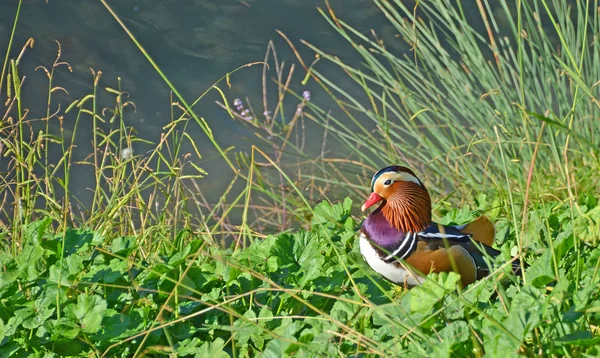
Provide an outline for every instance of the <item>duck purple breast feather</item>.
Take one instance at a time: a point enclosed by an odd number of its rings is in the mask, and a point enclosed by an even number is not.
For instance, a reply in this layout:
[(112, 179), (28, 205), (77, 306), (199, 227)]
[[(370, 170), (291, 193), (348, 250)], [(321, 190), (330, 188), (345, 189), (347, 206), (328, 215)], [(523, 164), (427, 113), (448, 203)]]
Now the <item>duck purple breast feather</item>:
[(369, 240), (382, 249), (392, 252), (398, 245), (398, 241), (406, 235), (394, 227), (391, 226), (383, 214), (380, 207), (367, 217), (363, 223), (361, 229)]

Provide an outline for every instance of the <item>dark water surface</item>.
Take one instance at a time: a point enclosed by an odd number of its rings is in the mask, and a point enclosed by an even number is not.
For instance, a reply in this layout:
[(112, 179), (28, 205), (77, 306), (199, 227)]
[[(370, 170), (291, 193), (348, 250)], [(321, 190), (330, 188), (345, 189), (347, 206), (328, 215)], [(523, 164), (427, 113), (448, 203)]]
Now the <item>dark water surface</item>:
[[(128, 0), (108, 2), (186, 99), (190, 103), (227, 72), (247, 63), (263, 60), (269, 40), (273, 40), (281, 61), (297, 62), (289, 47), (275, 31), (282, 30), (310, 61), (314, 56), (298, 40), (304, 39), (324, 50), (342, 56), (351, 49), (319, 13), (317, 7), (325, 8), (324, 0), (206, 0), (186, 1), (164, 0)], [(57, 71), (54, 84), (66, 88), (69, 94), (55, 93), (55, 103), (61, 102), (62, 108), (92, 91), (92, 76), (90, 68), (103, 73), (99, 88), (117, 87), (117, 76), (122, 79), (123, 89), (128, 92), (137, 109), (126, 114), (125, 122), (137, 129), (139, 137), (157, 142), (163, 126), (170, 122), (169, 89), (100, 1), (45, 0), (24, 0), (10, 55), (16, 57), (29, 37), (34, 37), (34, 47), (26, 51), (20, 66), (21, 74), (27, 77), (24, 87), (24, 101), (30, 112), (27, 118), (34, 121), (45, 116), (48, 87), (46, 75), (35, 67), (51, 65), (56, 56), (58, 40), (62, 48), (62, 59), (71, 65), (74, 73), (69, 73), (64, 67)], [(215, 104), (218, 94), (213, 91), (194, 108), (196, 113), (207, 120), (222, 147), (235, 146), (237, 150), (247, 149), (255, 140), (247, 126), (231, 120), (225, 111)], [(337, 15), (364, 33), (373, 28), (379, 31), (384, 21), (372, 0), (332, 0)], [(229, 99), (246, 96), (258, 104), (262, 98), (261, 66), (254, 66), (238, 72), (231, 78), (232, 88), (221, 85)], [(3, 54), (7, 47), (18, 0), (1, 0), (0, 5), (0, 48)], [(197, 125), (188, 128), (205, 158), (216, 153)], [(86, 121), (78, 133), (78, 141), (91, 142), (91, 121)], [(215, 178), (229, 169), (214, 161), (204, 165)], [(93, 182), (91, 171), (79, 173), (81, 186), (75, 192), (85, 191), (85, 183)], [(310, 84), (305, 89), (299, 84), (305, 74), (299, 68), (293, 84), (294, 90), (312, 89)], [(100, 107), (114, 105), (114, 96), (101, 91), (99, 99), (104, 101)], [(74, 111), (65, 116), (65, 128), (69, 128), (75, 116)], [(91, 151), (88, 145), (79, 155), (82, 160)], [(313, 95), (313, 99), (325, 104), (330, 99)], [(133, 148), (139, 154), (140, 148)]]
[[(128, 0), (109, 3), (185, 98), (190, 103), (226, 73), (244, 64), (263, 60), (269, 40), (274, 40), (280, 60), (286, 60), (288, 64), (296, 61), (289, 47), (275, 31), (280, 30), (289, 37), (310, 62), (314, 56), (298, 40), (303, 39), (328, 52), (352, 56), (351, 49), (316, 9), (325, 7), (324, 0), (206, 0), (186, 1), (164, 0)], [(56, 56), (58, 40), (62, 48), (62, 59), (71, 65), (73, 74), (62, 68), (56, 72), (55, 85), (64, 87), (70, 94), (55, 93), (55, 101), (61, 103), (63, 109), (75, 99), (80, 98), (92, 91), (92, 76), (90, 68), (103, 73), (99, 88), (117, 87), (117, 76), (122, 79), (123, 89), (128, 92), (137, 109), (126, 114), (126, 124), (135, 127), (140, 137), (157, 142), (163, 126), (170, 122), (169, 89), (100, 1), (42, 0), (24, 0), (10, 55), (16, 57), (29, 37), (34, 37), (34, 47), (26, 52), (20, 66), (21, 74), (27, 77), (23, 92), (30, 119), (45, 117), (48, 86), (45, 74), (35, 68), (41, 65), (49, 67)], [(234, 145), (239, 151), (248, 148), (255, 140), (247, 127), (238, 122), (232, 122), (227, 113), (215, 104), (218, 94), (213, 91), (194, 108), (196, 113), (207, 120), (222, 148)], [(371, 29), (381, 30), (384, 19), (372, 0), (332, 0), (332, 4), (338, 16), (351, 23), (363, 33)], [(238, 71), (232, 78), (232, 88), (221, 85), (229, 98), (248, 97), (258, 104), (262, 100), (261, 65)], [(3, 54), (7, 47), (18, 0), (1, 0), (0, 5), (0, 48)], [(195, 137), (204, 157), (214, 155), (213, 147), (195, 124), (188, 130)], [(305, 74), (299, 68), (293, 84), (294, 90), (312, 89), (310, 84), (305, 89), (299, 84)], [(99, 98), (106, 107), (114, 105), (114, 97), (102, 92)], [(85, 124), (78, 136), (91, 141), (91, 124)], [(314, 99), (324, 104), (329, 99), (312, 94)], [(65, 127), (69, 128), (69, 120), (75, 111), (66, 116)], [(81, 157), (90, 153), (88, 146)], [(269, 77), (276, 76), (272, 70)]]

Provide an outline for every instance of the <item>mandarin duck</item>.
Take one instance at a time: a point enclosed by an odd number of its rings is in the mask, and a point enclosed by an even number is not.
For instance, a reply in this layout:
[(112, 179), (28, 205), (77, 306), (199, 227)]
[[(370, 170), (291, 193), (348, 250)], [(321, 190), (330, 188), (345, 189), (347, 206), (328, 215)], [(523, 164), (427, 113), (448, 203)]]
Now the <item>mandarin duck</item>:
[[(491, 247), (495, 237), (495, 228), (489, 219), (483, 215), (469, 224), (458, 226), (448, 226), (433, 222), (431, 214), (432, 209), (430, 196), (424, 185), (410, 169), (402, 166), (389, 166), (378, 171), (373, 177), (371, 183), (371, 194), (361, 208), (363, 212), (368, 208), (380, 202), (380, 206), (366, 218), (361, 227), (359, 242), (361, 254), (371, 268), (393, 283), (411, 287), (421, 284), (427, 274), (453, 271), (453, 261), (464, 287), (490, 274), (490, 268), (484, 259), (486, 255), (492, 257), (498, 256), (500, 252)], [(521, 264), (516, 259), (512, 264), (513, 272), (518, 273)]]

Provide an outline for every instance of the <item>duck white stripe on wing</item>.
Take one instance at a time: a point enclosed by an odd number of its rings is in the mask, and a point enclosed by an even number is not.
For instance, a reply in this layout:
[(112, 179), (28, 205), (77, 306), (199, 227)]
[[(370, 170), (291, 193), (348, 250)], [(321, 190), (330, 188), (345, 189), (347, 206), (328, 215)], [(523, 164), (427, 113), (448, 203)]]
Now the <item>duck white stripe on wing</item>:
[(468, 234), (450, 234), (438, 232), (439, 233), (429, 233), (421, 232), (417, 234), (422, 237), (433, 238), (465, 238), (471, 235)]
[(412, 240), (411, 241), (411, 246), (407, 252), (400, 258), (402, 259), (406, 259), (414, 249), (417, 243), (416, 236), (417, 235), (414, 235)]
[(409, 255), (413, 248), (416, 241), (413, 234), (409, 232), (402, 241), (402, 242), (397, 249), (383, 259), (383, 260), (387, 262), (389, 260), (393, 258), (401, 252), (406, 245), (410, 243), (409, 248), (409, 249), (403, 252), (400, 258), (401, 259), (403, 259)]

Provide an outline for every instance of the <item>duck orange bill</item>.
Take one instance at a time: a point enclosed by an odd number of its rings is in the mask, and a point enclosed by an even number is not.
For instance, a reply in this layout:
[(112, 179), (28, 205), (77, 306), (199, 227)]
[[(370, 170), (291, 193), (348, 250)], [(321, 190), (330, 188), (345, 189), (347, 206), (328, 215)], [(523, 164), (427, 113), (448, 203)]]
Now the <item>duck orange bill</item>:
[(362, 211), (364, 212), (365, 210), (383, 199), (380, 195), (374, 192), (372, 192), (364, 204), (362, 205), (361, 210)]

